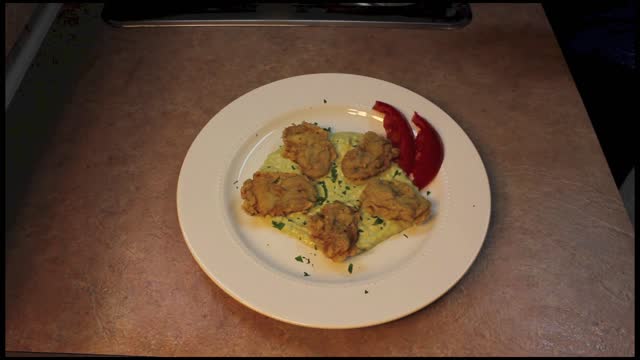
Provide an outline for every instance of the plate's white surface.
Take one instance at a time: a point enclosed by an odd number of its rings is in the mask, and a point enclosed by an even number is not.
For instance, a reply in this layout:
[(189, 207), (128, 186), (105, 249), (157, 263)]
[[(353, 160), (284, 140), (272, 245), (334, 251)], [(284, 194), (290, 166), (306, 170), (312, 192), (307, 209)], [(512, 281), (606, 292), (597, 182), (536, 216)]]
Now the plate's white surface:
[[(450, 289), (466, 272), (476, 257), (485, 238), (490, 216), (490, 192), (487, 174), (477, 151), (465, 133), (446, 113), (421, 96), (397, 85), (367, 77), (344, 74), (312, 74), (284, 79), (258, 88), (238, 98), (213, 117), (196, 138), (186, 155), (178, 181), (177, 198), (178, 216), (185, 240), (194, 258), (213, 281), (235, 299), (258, 312), (279, 320), (304, 326), (324, 328), (354, 328), (384, 323), (407, 315), (431, 303)], [(371, 109), (377, 99), (386, 102), (401, 110), (409, 120), (414, 110), (425, 117), (441, 135), (445, 151), (444, 162), (436, 179), (423, 191), (432, 202), (433, 215), (428, 223), (408, 230), (389, 239), (373, 249), (342, 264), (334, 264), (318, 252), (272, 227), (259, 218), (250, 217), (241, 210), (240, 186), (257, 170), (268, 154), (282, 144), (281, 133), (286, 126), (303, 121), (318, 122), (322, 127), (331, 126), (334, 131), (374, 131), (384, 136), (380, 115)], [(310, 264), (295, 261), (298, 254), (310, 258)], [(353, 263), (353, 273), (347, 271), (348, 263)]]

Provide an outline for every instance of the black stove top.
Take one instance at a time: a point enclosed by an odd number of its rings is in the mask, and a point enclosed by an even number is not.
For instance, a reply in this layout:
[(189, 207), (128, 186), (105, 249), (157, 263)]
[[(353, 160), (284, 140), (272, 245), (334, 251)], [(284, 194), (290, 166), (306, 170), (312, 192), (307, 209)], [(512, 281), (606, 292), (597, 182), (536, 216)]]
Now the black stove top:
[(416, 27), (450, 29), (465, 27), (472, 19), (469, 3), (448, 1), (394, 2), (293, 2), (283, 3), (273, 2), (225, 1), (227, 2), (215, 2), (211, 5), (202, 4), (192, 5), (171, 4), (167, 2), (162, 5), (132, 5), (121, 2), (105, 2), (102, 16), (105, 21), (115, 26), (124, 27), (156, 26), (310, 26), (318, 25), (351, 26)]

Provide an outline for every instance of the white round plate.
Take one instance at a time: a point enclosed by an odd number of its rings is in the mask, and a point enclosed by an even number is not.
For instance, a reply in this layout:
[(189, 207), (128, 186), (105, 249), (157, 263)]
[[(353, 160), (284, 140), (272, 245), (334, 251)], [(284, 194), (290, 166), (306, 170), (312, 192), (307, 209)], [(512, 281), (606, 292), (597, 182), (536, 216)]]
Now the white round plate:
[[(191, 145), (180, 172), (177, 191), (177, 210), (184, 238), (194, 258), (209, 277), (229, 295), (257, 312), (288, 323), (317, 328), (354, 328), (379, 324), (403, 317), (426, 306), (448, 291), (466, 272), (476, 257), (484, 241), (490, 217), (490, 192), (487, 174), (479, 154), (468, 137), (452, 118), (427, 99), (402, 87), (372, 78), (346, 74), (311, 74), (277, 81), (251, 91), (232, 102), (210, 120)], [(376, 100), (391, 104), (410, 118), (415, 110), (427, 119), (441, 136), (444, 146), (444, 161), (436, 179), (422, 192), (432, 202), (433, 216), (428, 222), (391, 237), (371, 250), (339, 264), (333, 263), (317, 251), (288, 236), (261, 219), (247, 215), (241, 208), (240, 186), (260, 167), (268, 154), (282, 144), (281, 135), (283, 129), (292, 123), (315, 122), (334, 131), (374, 131), (384, 136), (381, 114), (371, 110)], [(302, 262), (295, 260), (299, 255), (306, 258)]]

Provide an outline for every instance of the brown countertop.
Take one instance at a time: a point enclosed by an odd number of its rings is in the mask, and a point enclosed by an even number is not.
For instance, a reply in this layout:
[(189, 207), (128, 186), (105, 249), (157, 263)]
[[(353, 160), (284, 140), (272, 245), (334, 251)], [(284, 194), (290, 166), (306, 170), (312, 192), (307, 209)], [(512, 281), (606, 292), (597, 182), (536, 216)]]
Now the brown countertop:
[[(634, 355), (634, 234), (590, 121), (541, 7), (534, 4), (500, 5), (476, 4), (472, 23), (460, 31), (435, 31), (350, 28), (160, 28), (116, 29), (100, 24), (87, 67), (82, 67), (32, 179), (6, 243), (6, 350), (15, 351), (153, 355)], [(320, 72), (341, 72), (372, 76), (404, 86), (430, 99), (451, 115), (471, 137), (486, 164), (492, 190), (492, 219), (483, 249), (465, 277), (446, 296), (411, 316), (377, 327), (340, 331), (303, 328), (273, 320), (248, 309), (224, 293), (198, 267), (183, 240), (177, 219), (175, 195), (179, 171), (187, 149), (201, 128), (226, 104), (258, 86), (290, 76)]]

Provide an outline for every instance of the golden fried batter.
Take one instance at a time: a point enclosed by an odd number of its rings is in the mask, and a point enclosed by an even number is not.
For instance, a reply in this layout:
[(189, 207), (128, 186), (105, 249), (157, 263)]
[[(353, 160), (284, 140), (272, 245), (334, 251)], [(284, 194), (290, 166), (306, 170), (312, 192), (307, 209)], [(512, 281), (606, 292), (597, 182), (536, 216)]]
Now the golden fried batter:
[(303, 174), (316, 179), (322, 177), (328, 173), (332, 163), (336, 156), (336, 152), (333, 145), (329, 139), (329, 133), (318, 126), (303, 122), (302, 124), (289, 126), (283, 132), (284, 150), (282, 154), (285, 158), (291, 159), (299, 165)]
[(307, 177), (297, 174), (278, 172), (259, 172), (254, 173), (253, 179), (247, 179), (244, 183), (241, 190), (241, 196), (243, 200), (242, 208), (248, 213), (252, 215), (258, 215), (283, 216), (295, 212), (306, 210), (313, 206), (317, 198), (317, 191), (315, 187)]
[(391, 164), (392, 160), (398, 156), (398, 150), (392, 147), (392, 144), (386, 139), (373, 132), (370, 131), (365, 133), (362, 142), (355, 148), (347, 152), (343, 158), (341, 166), (345, 177), (351, 180), (363, 180), (379, 174), (388, 168)]
[(394, 180), (389, 181), (376, 178), (370, 180), (361, 195), (362, 208), (370, 214), (385, 219), (396, 220), (419, 224), (425, 221), (430, 216), (431, 203), (416, 191), (408, 184)]
[(309, 226), (311, 231), (311, 234), (319, 248), (324, 254), (335, 262), (339, 262), (358, 253), (358, 249), (355, 245), (358, 238), (358, 223), (359, 215), (358, 211), (340, 202), (334, 202), (324, 206), (321, 211), (311, 217)]

